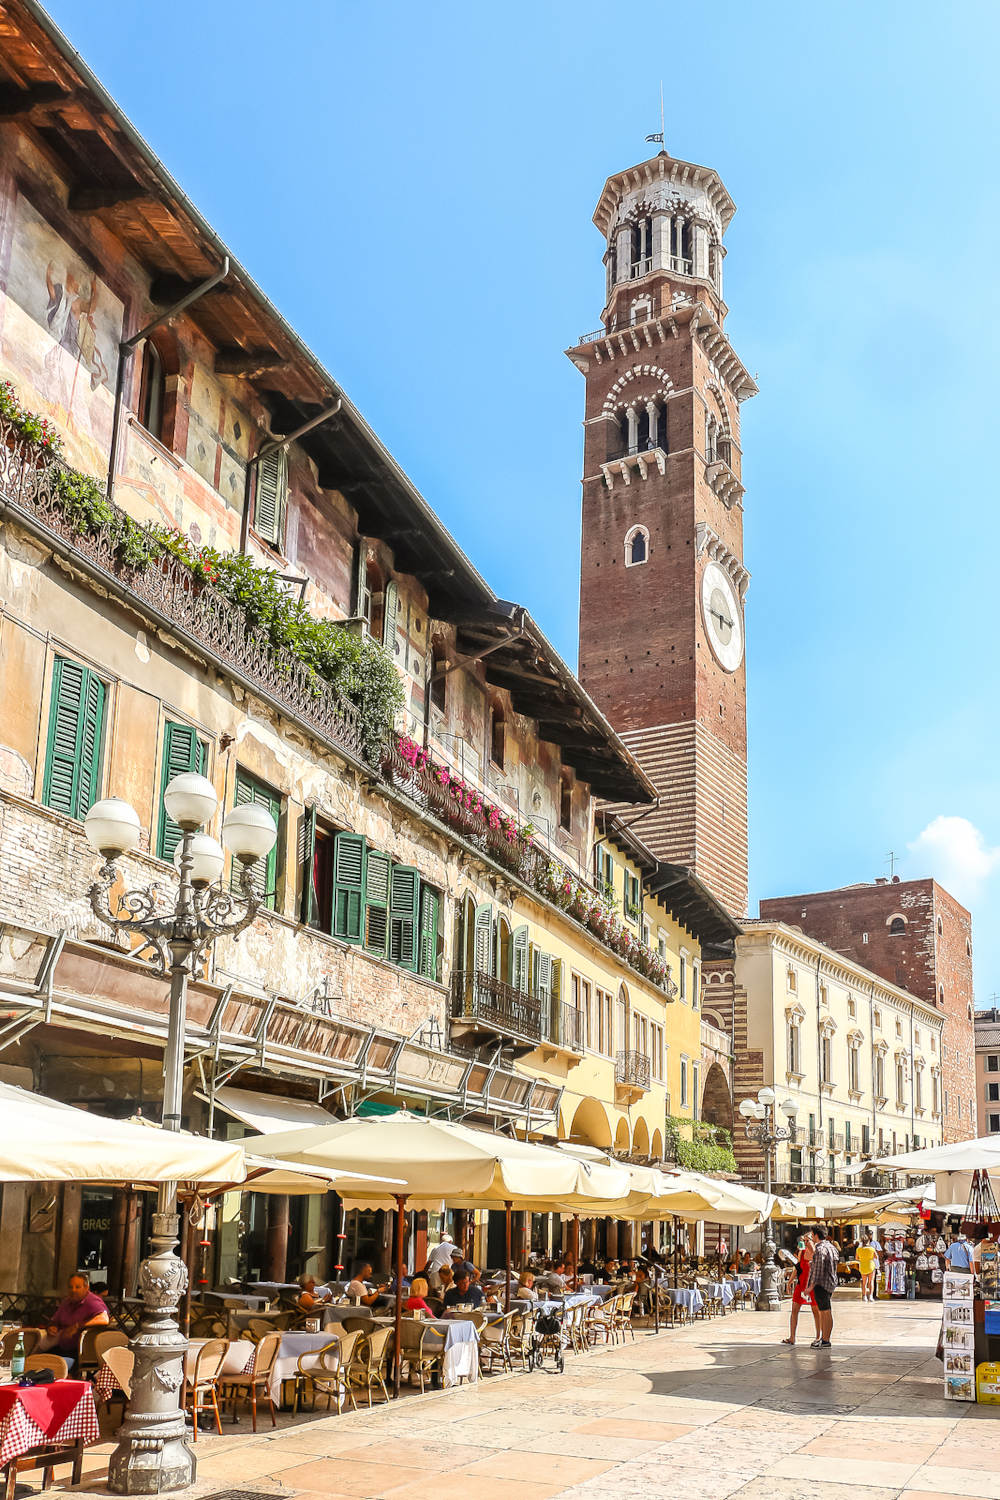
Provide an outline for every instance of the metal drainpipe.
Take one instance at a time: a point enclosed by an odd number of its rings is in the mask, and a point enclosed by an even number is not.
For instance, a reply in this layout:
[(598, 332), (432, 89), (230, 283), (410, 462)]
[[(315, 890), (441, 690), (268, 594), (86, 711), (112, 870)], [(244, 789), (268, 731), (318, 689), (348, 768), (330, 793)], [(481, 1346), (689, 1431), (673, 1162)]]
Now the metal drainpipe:
[(915, 1087), (914, 1032), (914, 1019), (913, 1004), (910, 1008), (910, 1109), (911, 1129), (910, 1133), (911, 1143), (911, 1149), (913, 1149), (913, 1139), (915, 1131), (915, 1099), (914, 1095)]
[(875, 983), (873, 979), (870, 986), (869, 1004), (870, 1016), (870, 1064), (872, 1103), (872, 1140), (870, 1144), (873, 1150), (877, 1150), (877, 1111), (875, 1081), (875, 1058), (874, 1021), (874, 1005)]
[(282, 448), (286, 448), (295, 441), (340, 412), (342, 407), (342, 399), (338, 397), (334, 406), (325, 410), (301, 425), (288, 435), (278, 439), (273, 439), (263, 444), (256, 454), (248, 460), (245, 473), (244, 501), (241, 525), (239, 551), (241, 555), (246, 552), (250, 520), (251, 476), (255, 473), (260, 461), (271, 453)]
[(178, 315), (212, 289), (229, 275), (230, 261), (227, 255), (218, 271), (202, 282), (169, 308), (129, 338), (119, 343), (113, 411), (113, 420), (106, 491), (108, 499), (112, 500), (119, 445), (126, 365), (138, 345), (155, 329)]

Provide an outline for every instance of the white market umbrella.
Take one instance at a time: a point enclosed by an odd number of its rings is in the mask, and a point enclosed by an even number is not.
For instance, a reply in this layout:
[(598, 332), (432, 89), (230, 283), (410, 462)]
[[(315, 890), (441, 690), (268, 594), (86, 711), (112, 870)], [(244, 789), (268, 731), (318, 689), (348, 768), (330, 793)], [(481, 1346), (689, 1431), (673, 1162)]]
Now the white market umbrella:
[(198, 1183), (242, 1183), (245, 1176), (243, 1143), (215, 1141), (193, 1134), (150, 1129), (132, 1121), (111, 1120), (6, 1084), (0, 1084), (0, 1181), (155, 1182), (189, 1180)]

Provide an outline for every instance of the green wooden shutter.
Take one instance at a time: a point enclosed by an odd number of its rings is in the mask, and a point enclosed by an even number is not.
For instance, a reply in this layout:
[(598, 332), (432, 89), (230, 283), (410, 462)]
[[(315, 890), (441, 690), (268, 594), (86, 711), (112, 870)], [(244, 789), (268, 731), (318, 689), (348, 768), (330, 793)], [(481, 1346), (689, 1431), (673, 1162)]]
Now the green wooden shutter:
[(551, 998), (552, 972), (552, 961), (551, 956), (538, 950), (535, 955), (534, 992), (542, 1003), (542, 1016), (547, 1016)]
[(46, 805), (73, 818), (82, 819), (96, 798), (100, 773), (106, 698), (105, 683), (89, 670), (71, 659), (57, 657), (54, 661), (49, 729), (42, 798)]
[(157, 856), (171, 862), (181, 837), (181, 829), (167, 814), (163, 799), (168, 783), (177, 775), (190, 772), (204, 774), (206, 762), (206, 747), (192, 726), (169, 721), (165, 724), (162, 764), (160, 810), (157, 843)]
[(428, 980), (437, 980), (437, 950), (440, 901), (437, 893), (424, 885), (421, 891), (419, 971)]
[(334, 902), (333, 935), (352, 943), (362, 943), (364, 934), (364, 903), (366, 856), (366, 841), (363, 836), (352, 833), (343, 832), (336, 835), (334, 842)]
[(383, 606), (383, 646), (390, 656), (395, 656), (396, 644), (396, 636), (399, 602), (398, 589), (396, 583), (390, 580), (385, 587)]
[[(252, 803), (266, 807), (277, 825), (280, 818), (280, 798), (269, 788), (241, 768), (237, 768), (235, 790), (235, 806)], [(275, 909), (277, 857), (277, 843), (265, 859), (255, 861), (250, 867), (250, 884), (261, 903), (271, 909)], [(231, 885), (238, 889), (240, 865), (234, 859), (231, 875)]]
[(528, 931), (527, 924), (514, 929), (512, 936), (512, 987), (524, 993), (528, 991), (528, 960), (529, 954)]
[(301, 922), (308, 926), (319, 926), (319, 918), (315, 876), (315, 860), (317, 815), (315, 805), (305, 807), (299, 827), (299, 860), (301, 875)]
[(551, 1012), (552, 1018), (551, 1035), (562, 1041), (561, 1024), (561, 1006), (563, 990), (564, 970), (563, 959), (552, 957), (550, 982), (551, 994)]
[(493, 911), (490, 903), (485, 903), (476, 906), (474, 954), (475, 970), (485, 974), (491, 974), (493, 962)]
[(420, 909), (420, 884), (419, 873), (415, 868), (399, 865), (392, 867), (390, 881), (390, 960), (415, 973), (418, 963), (418, 932)]
[(279, 447), (264, 455), (257, 464), (254, 516), (254, 528), (259, 536), (276, 547), (283, 546), (285, 517), (287, 498), (287, 458), (284, 448)]
[(388, 948), (388, 934), (391, 861), (387, 855), (369, 849), (367, 856), (366, 877), (366, 913), (365, 946), (368, 951), (385, 958)]

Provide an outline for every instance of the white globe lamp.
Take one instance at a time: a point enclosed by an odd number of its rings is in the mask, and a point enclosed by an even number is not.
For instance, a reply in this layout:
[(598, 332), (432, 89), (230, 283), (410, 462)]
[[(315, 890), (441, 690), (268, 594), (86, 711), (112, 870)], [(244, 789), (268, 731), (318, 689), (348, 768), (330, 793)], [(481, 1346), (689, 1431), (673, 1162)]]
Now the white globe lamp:
[[(190, 879), (195, 888), (201, 889), (213, 884), (221, 877), (225, 862), (225, 853), (220, 843), (209, 835), (202, 833), (190, 835), (189, 848), (191, 858)], [(174, 856), (175, 867), (180, 871), (184, 843), (178, 843)]]
[(139, 843), (142, 831), (138, 813), (123, 799), (112, 797), (95, 802), (89, 810), (84, 821), (85, 836), (92, 849), (107, 859), (112, 859), (134, 849)]
[(277, 839), (277, 829), (273, 818), (267, 808), (255, 803), (246, 803), (232, 809), (225, 817), (222, 830), (223, 842), (237, 860), (243, 864), (250, 864), (269, 854)]
[(218, 805), (218, 797), (214, 786), (208, 778), (197, 773), (180, 773), (171, 779), (164, 793), (164, 803), (168, 814), (179, 827), (186, 831), (195, 831), (210, 822)]

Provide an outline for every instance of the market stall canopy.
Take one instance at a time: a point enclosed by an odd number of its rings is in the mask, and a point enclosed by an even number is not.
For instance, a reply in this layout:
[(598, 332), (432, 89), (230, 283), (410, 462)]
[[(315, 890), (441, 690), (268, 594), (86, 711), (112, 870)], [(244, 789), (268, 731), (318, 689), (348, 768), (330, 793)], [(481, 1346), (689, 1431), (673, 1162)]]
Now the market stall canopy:
[[(934, 1175), (939, 1173), (972, 1172), (978, 1170), (1000, 1170), (1000, 1134), (939, 1145), (877, 1159), (879, 1170), (901, 1170), (908, 1173)], [(872, 1164), (863, 1162), (856, 1170), (864, 1170)]]
[(0, 1084), (0, 1181), (72, 1181), (151, 1182), (189, 1180), (198, 1183), (242, 1183), (245, 1177), (244, 1150), (240, 1142), (221, 1142), (186, 1133), (152, 1130), (134, 1122), (113, 1120), (4, 1084)]
[(922, 1202), (932, 1207), (935, 1183), (931, 1181), (916, 1187), (857, 1200), (854, 1207), (837, 1213), (833, 1216), (839, 1223), (871, 1223), (906, 1222), (919, 1211)]
[(315, 1163), (349, 1173), (382, 1174), (400, 1180), (399, 1188), (342, 1193), (351, 1207), (393, 1208), (395, 1192), (407, 1194), (409, 1208), (437, 1208), (443, 1201), (500, 1207), (506, 1202), (529, 1206), (587, 1197), (588, 1181), (601, 1190), (596, 1164), (583, 1163), (552, 1148), (537, 1146), (466, 1126), (400, 1111), (385, 1116), (359, 1117), (251, 1138), (246, 1144), (255, 1152), (276, 1155), (310, 1169)]
[(811, 1220), (826, 1221), (839, 1218), (855, 1209), (863, 1200), (856, 1195), (839, 1194), (832, 1192), (817, 1191), (812, 1193), (776, 1198), (772, 1217), (783, 1222), (795, 1222)]

